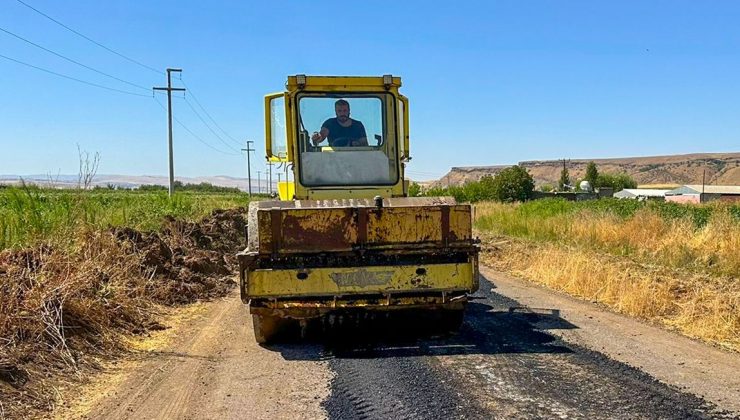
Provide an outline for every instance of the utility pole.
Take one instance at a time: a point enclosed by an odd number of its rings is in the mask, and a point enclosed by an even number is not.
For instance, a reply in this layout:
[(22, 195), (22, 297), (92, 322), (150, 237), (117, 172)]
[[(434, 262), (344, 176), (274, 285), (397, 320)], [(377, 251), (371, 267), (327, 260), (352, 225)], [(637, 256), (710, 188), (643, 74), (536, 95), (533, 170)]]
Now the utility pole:
[(250, 146), (253, 141), (246, 141), (246, 148), (241, 149), (241, 150), (246, 152), (247, 159), (247, 163), (248, 185), (248, 194), (251, 199), (252, 190), (251, 183), (251, 173), (250, 156), (250, 152), (255, 151)]
[(260, 194), (261, 176), (260, 177), (261, 171), (257, 171), (258, 176), (257, 189), (257, 194)]
[(182, 72), (182, 69), (170, 68), (166, 68), (167, 76), (167, 87), (153, 87), (153, 91), (162, 90), (167, 91), (168, 101), (168, 115), (169, 137), (169, 196), (171, 197), (174, 191), (174, 173), (173, 150), (172, 105), (172, 97), (171, 93), (174, 91), (185, 91), (185, 88), (172, 88), (171, 81), (171, 72)]

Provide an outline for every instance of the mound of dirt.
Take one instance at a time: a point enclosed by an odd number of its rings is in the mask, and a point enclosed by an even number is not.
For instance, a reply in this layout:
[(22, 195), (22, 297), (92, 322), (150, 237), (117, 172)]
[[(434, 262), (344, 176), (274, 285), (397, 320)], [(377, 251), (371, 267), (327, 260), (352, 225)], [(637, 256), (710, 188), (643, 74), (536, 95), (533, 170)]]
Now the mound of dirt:
[(236, 252), (245, 247), (246, 209), (214, 211), (211, 215), (196, 223), (166, 218), (161, 232), (142, 232), (129, 228), (114, 228), (107, 231), (83, 230), (75, 233), (74, 246), (62, 248), (52, 243), (45, 243), (29, 249), (0, 252), (0, 413), (10, 418), (36, 417), (52, 408), (60, 398), (55, 390), (84, 379), (85, 373), (97, 368), (99, 361), (114, 358), (125, 348), (122, 338), (162, 328), (155, 320), (163, 305), (172, 306), (226, 295), (235, 285)]
[(243, 208), (234, 210), (216, 210), (208, 217), (197, 223), (181, 221), (167, 216), (161, 233), (152, 233), (139, 232), (130, 228), (118, 228), (112, 230), (113, 235), (121, 242), (131, 247), (132, 251), (141, 257), (142, 268), (161, 281), (152, 283), (151, 298), (158, 302), (166, 304), (188, 303), (199, 299), (216, 297), (225, 295), (235, 284), (229, 275), (235, 272), (238, 264), (235, 255), (237, 251), (245, 246), (244, 240), (246, 225)]

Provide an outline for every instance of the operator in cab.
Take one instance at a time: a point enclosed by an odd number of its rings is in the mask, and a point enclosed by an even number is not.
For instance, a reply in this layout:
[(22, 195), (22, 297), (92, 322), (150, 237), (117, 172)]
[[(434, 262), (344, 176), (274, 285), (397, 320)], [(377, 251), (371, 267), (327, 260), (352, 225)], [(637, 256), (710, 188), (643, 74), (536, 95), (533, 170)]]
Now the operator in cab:
[(327, 138), (329, 146), (334, 147), (361, 146), (368, 146), (366, 131), (364, 126), (361, 121), (350, 118), (350, 105), (345, 99), (340, 99), (335, 102), (335, 110), (336, 118), (328, 119), (323, 123), (320, 132), (314, 132), (311, 139), (315, 147)]

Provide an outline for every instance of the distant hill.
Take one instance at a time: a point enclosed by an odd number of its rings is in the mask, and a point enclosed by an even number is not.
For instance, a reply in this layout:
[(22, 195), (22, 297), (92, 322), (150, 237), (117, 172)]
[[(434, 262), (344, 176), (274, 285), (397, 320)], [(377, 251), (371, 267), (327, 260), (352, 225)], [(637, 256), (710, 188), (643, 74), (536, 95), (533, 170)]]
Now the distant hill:
[[(587, 164), (592, 161), (596, 164), (600, 172), (616, 173), (625, 172), (634, 178), (640, 185), (651, 184), (701, 184), (702, 174), (706, 169), (706, 183), (716, 185), (740, 185), (740, 153), (715, 153), (603, 159), (573, 159), (566, 163), (572, 180), (584, 177)], [(450, 172), (431, 184), (436, 186), (461, 185), (468, 181), (477, 180), (488, 174), (494, 175), (507, 166), (498, 164), (497, 166), (453, 167)], [(534, 178), (536, 185), (549, 184), (556, 185), (558, 181), (563, 165), (560, 160), (544, 160), (542, 161), (523, 161), (518, 164), (525, 167)]]
[[(583, 178), (587, 164), (591, 161), (596, 163), (600, 172), (616, 173), (625, 172), (632, 176), (640, 185), (651, 185), (655, 184), (668, 185), (698, 184), (702, 183), (702, 172), (706, 169), (706, 183), (713, 185), (740, 185), (740, 152), (734, 153), (715, 153), (604, 159), (574, 159), (567, 162), (571, 179)], [(423, 184), (432, 186), (461, 185), (469, 181), (475, 181), (488, 174), (494, 175), (510, 165), (454, 167), (444, 176), (438, 180)], [(104, 186), (112, 185), (121, 188), (135, 188), (141, 185), (168, 185), (167, 176), (96, 175), (93, 185)], [(22, 177), (27, 183), (62, 188), (77, 187), (78, 175), (28, 175), (24, 176), (12, 175), (0, 175), (0, 184), (19, 184)], [(533, 160), (518, 163), (529, 171), (538, 186), (544, 184), (557, 184), (562, 168), (562, 162), (557, 160)], [(247, 179), (225, 176), (205, 176), (203, 177), (176, 177), (180, 182), (195, 184), (206, 182), (216, 186), (235, 187), (247, 191)], [(266, 191), (267, 183), (263, 176), (260, 180), (261, 191)], [(257, 179), (252, 179), (253, 192), (257, 190)], [(273, 185), (278, 180), (273, 177)]]

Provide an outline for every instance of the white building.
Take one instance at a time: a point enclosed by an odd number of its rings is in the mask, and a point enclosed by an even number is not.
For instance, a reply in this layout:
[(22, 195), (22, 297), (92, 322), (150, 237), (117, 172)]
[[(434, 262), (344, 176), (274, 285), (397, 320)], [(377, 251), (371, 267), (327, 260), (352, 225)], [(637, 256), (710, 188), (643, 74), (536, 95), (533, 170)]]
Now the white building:
[(612, 195), (613, 197), (623, 199), (650, 200), (664, 200), (667, 192), (672, 191), (667, 189), (624, 189)]

